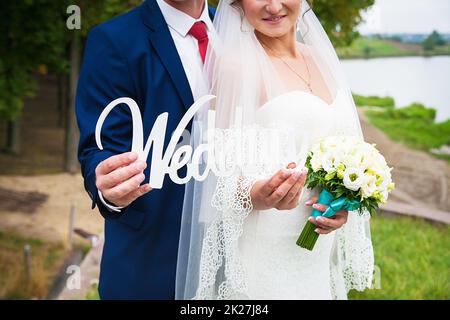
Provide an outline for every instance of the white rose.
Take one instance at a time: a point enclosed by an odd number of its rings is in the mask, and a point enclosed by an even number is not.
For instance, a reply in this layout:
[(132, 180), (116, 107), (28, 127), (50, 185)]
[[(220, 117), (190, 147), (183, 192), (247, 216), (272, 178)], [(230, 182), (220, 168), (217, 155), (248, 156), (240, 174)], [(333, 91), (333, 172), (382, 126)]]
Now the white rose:
[(355, 167), (351, 167), (344, 170), (344, 175), (343, 182), (345, 187), (351, 190), (356, 191), (361, 187), (364, 182), (363, 177), (364, 179), (364, 172), (359, 168)]
[(362, 195), (365, 199), (373, 195), (372, 194), (377, 190), (376, 182), (376, 178), (375, 176), (370, 174), (366, 174), (363, 179), (365, 181), (364, 182), (361, 187)]
[(382, 176), (383, 181), (382, 182), (380, 185), (381, 188), (387, 188), (387, 185), (392, 182), (392, 176), (391, 178), (390, 168), (386, 166), (380, 166), (378, 167), (374, 167), (374, 171), (375, 171)]
[(378, 150), (375, 149), (375, 151), (372, 156), (373, 160), (373, 161), (376, 165), (380, 167), (384, 167), (387, 166), (386, 160), (385, 160), (384, 156), (380, 154)]
[(375, 163), (375, 158), (374, 158), (376, 151), (373, 146), (367, 143), (362, 143), (358, 149), (357, 153), (360, 158), (360, 167), (365, 168), (367, 168), (371, 166)]
[(314, 153), (310, 161), (311, 166), (314, 172), (316, 172), (321, 169), (322, 165), (322, 154), (319, 150), (319, 152)]
[(342, 157), (341, 162), (348, 168), (358, 168), (364, 171), (365, 167), (364, 169), (361, 165), (361, 155), (357, 153), (351, 152), (349, 152)]
[(328, 173), (336, 171), (338, 166), (340, 162), (340, 157), (339, 150), (330, 150), (323, 155), (321, 163), (324, 170)]

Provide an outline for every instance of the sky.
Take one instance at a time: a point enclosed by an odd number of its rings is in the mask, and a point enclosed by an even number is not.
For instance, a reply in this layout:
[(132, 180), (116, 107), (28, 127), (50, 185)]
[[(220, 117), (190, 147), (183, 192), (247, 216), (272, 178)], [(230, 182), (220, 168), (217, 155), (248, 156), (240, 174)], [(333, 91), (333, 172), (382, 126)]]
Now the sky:
[(371, 33), (429, 33), (435, 29), (441, 33), (450, 33), (450, 0), (375, 0), (375, 5), (364, 14), (366, 22), (360, 25), (358, 29), (362, 34)]

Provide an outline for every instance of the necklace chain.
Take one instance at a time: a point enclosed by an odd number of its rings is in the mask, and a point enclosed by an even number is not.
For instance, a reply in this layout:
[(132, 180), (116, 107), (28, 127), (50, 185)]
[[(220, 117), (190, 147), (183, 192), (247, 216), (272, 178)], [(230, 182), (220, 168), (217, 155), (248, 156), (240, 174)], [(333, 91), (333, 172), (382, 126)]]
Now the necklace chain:
[(311, 86), (311, 75), (309, 69), (308, 64), (301, 50), (299, 51), (305, 63), (306, 68), (308, 73), (308, 80), (306, 80), (288, 63), (271, 48), (261, 41), (260, 41), (262, 45), (271, 51), (273, 55), (281, 61), (298, 77), (306, 84), (310, 92), (313, 93)]

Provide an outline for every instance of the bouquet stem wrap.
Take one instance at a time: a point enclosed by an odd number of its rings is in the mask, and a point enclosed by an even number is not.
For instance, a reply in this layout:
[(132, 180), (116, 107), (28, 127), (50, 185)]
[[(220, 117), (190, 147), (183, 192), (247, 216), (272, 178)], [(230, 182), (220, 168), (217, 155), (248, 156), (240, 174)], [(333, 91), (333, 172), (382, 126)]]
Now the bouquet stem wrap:
[[(343, 210), (352, 211), (357, 209), (360, 207), (360, 203), (355, 200), (350, 200), (343, 196), (336, 199), (335, 200), (333, 196), (328, 190), (323, 189), (320, 194), (317, 203), (323, 204), (328, 206), (325, 212), (321, 212), (315, 209), (312, 210), (311, 216), (315, 218), (321, 216), (329, 218), (335, 215), (338, 211)], [(308, 250), (312, 251), (317, 240), (320, 235), (314, 231), (318, 227), (309, 221), (308, 220), (300, 235), (296, 243), (299, 246)]]

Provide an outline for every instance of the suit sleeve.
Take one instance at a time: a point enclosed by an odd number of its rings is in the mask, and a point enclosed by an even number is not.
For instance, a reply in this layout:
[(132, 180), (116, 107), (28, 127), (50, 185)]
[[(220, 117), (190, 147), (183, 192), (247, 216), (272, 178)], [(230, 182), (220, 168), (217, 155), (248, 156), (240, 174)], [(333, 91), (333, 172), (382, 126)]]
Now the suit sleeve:
[(106, 208), (99, 198), (96, 186), (95, 170), (100, 162), (114, 155), (131, 151), (132, 124), (131, 117), (128, 107), (124, 105), (114, 108), (108, 116), (102, 127), (102, 138), (103, 150), (98, 149), (95, 139), (95, 129), (98, 118), (105, 107), (112, 101), (121, 97), (129, 97), (135, 99), (135, 90), (129, 68), (126, 60), (116, 46), (109, 35), (98, 26), (89, 33), (85, 49), (83, 63), (78, 84), (76, 99), (76, 113), (80, 134), (80, 139), (78, 149), (78, 156), (84, 181), (85, 188), (92, 200), (92, 210), (97, 205), (102, 216), (106, 218), (116, 218), (125, 213), (127, 208), (122, 209), (120, 213), (112, 212)]

